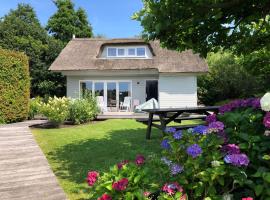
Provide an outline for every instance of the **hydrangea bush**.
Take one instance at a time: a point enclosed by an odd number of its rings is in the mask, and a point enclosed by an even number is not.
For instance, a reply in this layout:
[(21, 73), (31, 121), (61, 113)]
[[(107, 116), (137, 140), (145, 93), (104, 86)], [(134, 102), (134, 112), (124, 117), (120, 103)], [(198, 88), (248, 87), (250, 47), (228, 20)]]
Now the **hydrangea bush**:
[(140, 200), (147, 199), (156, 199), (163, 200), (175, 198), (176, 199), (183, 200), (188, 199), (182, 187), (177, 181), (171, 182), (164, 182), (166, 179), (166, 173), (160, 173), (163, 169), (160, 162), (159, 163), (157, 159), (153, 158), (146, 160), (143, 155), (138, 155), (134, 161), (130, 161), (124, 160), (112, 167), (108, 173), (100, 173), (95, 171), (91, 171), (88, 173), (87, 180), (88, 185), (91, 187), (91, 192), (90, 199), (107, 200), (131, 200), (136, 199)]
[(43, 102), (40, 102), (39, 107), (39, 112), (48, 118), (48, 119), (53, 125), (57, 127), (67, 119), (69, 115), (69, 109), (68, 111), (69, 104), (70, 102), (68, 98), (64, 97), (60, 98), (54, 97), (55, 98), (49, 97), (48, 101), (47, 103)]
[(90, 199), (97, 199), (101, 200), (108, 199), (166, 199), (213, 200), (227, 200), (234, 199), (251, 200), (255, 199), (264, 200), (270, 200), (270, 98), (270, 94), (266, 94), (262, 99), (253, 98), (233, 101), (221, 107), (218, 115), (213, 114), (207, 117), (205, 125), (200, 125), (191, 129), (185, 130), (180, 130), (173, 128), (168, 128), (165, 130), (167, 134), (161, 141), (162, 152), (159, 158), (153, 158), (145, 160), (143, 156), (137, 156), (136, 160), (131, 162), (125, 160), (119, 163), (115, 166), (107, 173), (90, 172), (88, 176), (88, 183), (94, 192)]

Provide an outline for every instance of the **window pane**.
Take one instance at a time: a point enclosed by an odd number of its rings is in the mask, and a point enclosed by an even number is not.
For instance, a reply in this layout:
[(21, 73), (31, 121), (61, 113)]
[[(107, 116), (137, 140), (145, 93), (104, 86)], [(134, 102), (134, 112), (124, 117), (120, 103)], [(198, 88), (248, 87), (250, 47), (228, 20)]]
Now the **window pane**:
[(137, 48), (137, 56), (145, 56), (145, 48)]
[(94, 86), (95, 86), (95, 95), (98, 96), (104, 96), (104, 83), (102, 82), (96, 82)]
[(107, 103), (108, 107), (116, 107), (116, 82), (108, 82), (107, 85)]
[(119, 101), (120, 105), (122, 101), (122, 103), (124, 102), (124, 98), (129, 96), (130, 98), (131, 96), (131, 83), (129, 82), (119, 82)]
[(116, 56), (116, 48), (108, 48), (108, 56)]
[(118, 56), (124, 56), (125, 54), (125, 49), (118, 49)]
[(85, 82), (81, 82), (80, 86), (81, 90), (80, 89), (81, 93), (81, 97), (85, 98), (86, 97), (92, 94), (92, 83), (91, 81), (87, 81)]
[(128, 50), (128, 55), (131, 56), (135, 56), (136, 54), (135, 48), (131, 48), (129, 49)]

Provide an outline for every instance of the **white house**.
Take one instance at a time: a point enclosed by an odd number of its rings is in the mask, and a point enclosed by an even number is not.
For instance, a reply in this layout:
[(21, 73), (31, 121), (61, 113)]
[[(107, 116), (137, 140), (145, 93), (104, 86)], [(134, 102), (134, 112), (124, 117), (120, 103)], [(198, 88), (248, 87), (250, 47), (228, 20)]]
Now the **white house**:
[(208, 67), (205, 61), (196, 54), (193, 54), (191, 50), (180, 52), (168, 50), (160, 47), (159, 41), (147, 42), (141, 39), (84, 39), (75, 38), (70, 41), (50, 67), (51, 71), (60, 72), (67, 77), (67, 97), (79, 98), (87, 91), (98, 95), (102, 100), (107, 111), (119, 111), (124, 101), (125, 97), (129, 97), (132, 109), (134, 105), (143, 103), (151, 98), (155, 98), (159, 103), (161, 108), (180, 107), (192, 107), (197, 106), (197, 75), (208, 72)]

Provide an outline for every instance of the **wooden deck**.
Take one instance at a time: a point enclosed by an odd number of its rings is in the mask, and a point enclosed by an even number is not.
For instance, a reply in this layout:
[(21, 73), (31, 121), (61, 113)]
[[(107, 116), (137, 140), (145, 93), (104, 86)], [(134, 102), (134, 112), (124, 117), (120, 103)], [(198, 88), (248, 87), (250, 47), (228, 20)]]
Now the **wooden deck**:
[(43, 122), (36, 120), (32, 121), (1, 126), (0, 127), (0, 199), (3, 200), (43, 200), (63, 200), (67, 198), (63, 190), (59, 185), (55, 175), (50, 168), (45, 156), (37, 144), (28, 126)]
[(108, 119), (148, 119), (148, 114), (146, 113), (141, 113), (125, 112), (104, 112), (106, 113), (99, 114), (97, 117), (97, 119), (103, 120)]

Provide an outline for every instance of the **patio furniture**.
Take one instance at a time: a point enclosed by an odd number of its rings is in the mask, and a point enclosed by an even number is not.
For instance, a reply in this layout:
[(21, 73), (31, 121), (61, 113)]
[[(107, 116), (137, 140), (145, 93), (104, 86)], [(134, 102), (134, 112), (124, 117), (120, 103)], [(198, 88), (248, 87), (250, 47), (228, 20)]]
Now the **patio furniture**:
[(136, 99), (134, 99), (133, 102), (133, 109), (134, 111), (136, 107), (140, 105), (140, 100)]
[(106, 109), (104, 101), (104, 97), (102, 96), (97, 96), (97, 102), (98, 106), (100, 109), (102, 113), (106, 111)]
[(127, 96), (125, 97), (124, 98), (124, 102), (120, 102), (120, 110), (125, 110), (127, 112), (131, 110), (131, 97)]
[[(197, 125), (189, 125), (171, 126), (167, 126), (169, 123), (173, 121), (180, 122), (184, 120), (205, 119), (204, 118), (212, 113), (218, 113), (219, 107), (220, 106), (209, 106), (205, 107), (196, 107), (176, 108), (170, 108), (150, 109), (143, 109), (142, 111), (149, 113), (148, 121), (147, 119), (146, 121), (142, 120), (140, 121), (148, 125), (146, 133), (146, 139), (150, 139), (152, 126), (153, 126), (161, 130), (162, 130), (163, 134), (165, 133), (165, 129), (168, 127), (173, 127), (179, 129), (185, 129), (190, 128), (195, 126)], [(180, 116), (185, 113), (190, 114), (192, 114), (193, 116)], [(158, 117), (157, 119), (153, 119), (154, 115), (157, 115)], [(161, 123), (159, 124), (153, 123), (153, 121), (156, 121)], [(198, 116), (194, 116), (195, 113)]]

